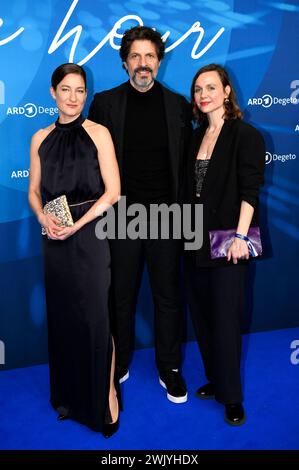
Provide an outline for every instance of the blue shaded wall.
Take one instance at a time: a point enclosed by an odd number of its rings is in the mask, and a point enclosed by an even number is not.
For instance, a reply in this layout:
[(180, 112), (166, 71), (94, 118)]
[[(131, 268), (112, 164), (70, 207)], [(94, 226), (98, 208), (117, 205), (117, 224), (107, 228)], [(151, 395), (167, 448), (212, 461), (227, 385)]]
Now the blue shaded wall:
[[(0, 368), (11, 368), (43, 362), (47, 360), (47, 340), (40, 229), (28, 205), (27, 198), (30, 140), (33, 132), (57, 119), (55, 105), (48, 91), (51, 72), (61, 63), (71, 61), (84, 65), (88, 73), (89, 93), (86, 113), (94, 92), (112, 87), (126, 80), (127, 76), (121, 66), (118, 50), (122, 33), (132, 25), (143, 24), (154, 27), (162, 33), (166, 41), (167, 53), (159, 72), (159, 81), (188, 97), (192, 77), (200, 66), (212, 62), (219, 62), (227, 67), (233, 79), (246, 120), (261, 129), (266, 141), (266, 180), (261, 199), (266, 258), (251, 268), (252, 283), (248, 293), (249, 306), (245, 327), (251, 331), (299, 326), (298, 277), (299, 204), (298, 151), (299, 121), (298, 115), (299, 79), (297, 47), (299, 8), (298, 0), (290, 0), (286, 3), (262, 0), (189, 1), (139, 0), (126, 2), (95, 0), (12, 0), (0, 3), (0, 244), (1, 308), (0, 317)], [(136, 321), (137, 347), (151, 346), (153, 340), (153, 309), (146, 272), (139, 297)], [(192, 338), (192, 329), (187, 321), (187, 338)]]

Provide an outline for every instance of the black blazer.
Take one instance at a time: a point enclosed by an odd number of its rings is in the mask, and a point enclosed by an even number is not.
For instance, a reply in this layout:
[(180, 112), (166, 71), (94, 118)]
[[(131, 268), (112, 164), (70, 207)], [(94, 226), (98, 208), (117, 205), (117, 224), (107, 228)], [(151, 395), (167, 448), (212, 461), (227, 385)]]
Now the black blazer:
[[(182, 199), (183, 182), (184, 178), (183, 171), (185, 167), (191, 130), (191, 109), (190, 105), (184, 97), (171, 91), (160, 84), (163, 92), (168, 133), (168, 143), (170, 162), (172, 194), (172, 202), (176, 202)], [(126, 111), (127, 96), (130, 83), (129, 81), (111, 89), (95, 94), (93, 101), (90, 107), (88, 118), (93, 121), (101, 124), (108, 128), (111, 134), (113, 141), (119, 166), (121, 179), (122, 175), (124, 132), (124, 127)]]
[(209, 230), (236, 228), (238, 223), (241, 203), (243, 200), (247, 202), (255, 209), (251, 225), (256, 227), (259, 223), (258, 218), (258, 206), (259, 190), (264, 180), (265, 156), (265, 147), (263, 137), (257, 129), (239, 119), (230, 119), (224, 123), (214, 148), (203, 184), (200, 198), (195, 198), (196, 188), (194, 166), (200, 145), (207, 127), (207, 122), (195, 130), (192, 136), (189, 154), (186, 184), (186, 202), (197, 202), (203, 204), (203, 247), (196, 252), (196, 260), (198, 265), (228, 264), (225, 258), (214, 263), (210, 258)]

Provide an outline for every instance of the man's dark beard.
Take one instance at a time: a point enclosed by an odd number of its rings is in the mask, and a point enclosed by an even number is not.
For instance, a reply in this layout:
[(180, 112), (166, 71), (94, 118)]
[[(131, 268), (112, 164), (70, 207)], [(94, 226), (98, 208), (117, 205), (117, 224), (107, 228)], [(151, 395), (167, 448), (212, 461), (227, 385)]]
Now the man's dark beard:
[[(142, 67), (142, 66), (135, 69), (133, 74), (132, 79), (136, 86), (141, 89), (146, 89), (152, 85), (154, 81), (154, 77), (152, 69), (150, 67), (146, 66)], [(146, 77), (140, 77), (138, 76), (138, 72), (143, 72), (141, 71), (146, 71), (150, 73), (150, 76)]]

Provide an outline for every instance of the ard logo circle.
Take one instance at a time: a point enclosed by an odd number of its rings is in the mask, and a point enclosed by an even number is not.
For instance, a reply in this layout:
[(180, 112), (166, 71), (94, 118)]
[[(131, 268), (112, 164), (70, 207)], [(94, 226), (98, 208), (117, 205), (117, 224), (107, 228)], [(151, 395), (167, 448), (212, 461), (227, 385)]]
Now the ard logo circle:
[(265, 157), (265, 164), (267, 164), (271, 163), (272, 159), (273, 158), (271, 153), (270, 152), (266, 152)]
[(263, 94), (262, 101), (263, 101), (262, 104), (263, 107), (267, 108), (271, 106), (273, 102), (273, 99), (271, 95), (265, 94), (264, 96)]
[(32, 118), (36, 116), (37, 112), (37, 106), (32, 103), (26, 103), (28, 104), (24, 105), (25, 112), (25, 116), (29, 118)]

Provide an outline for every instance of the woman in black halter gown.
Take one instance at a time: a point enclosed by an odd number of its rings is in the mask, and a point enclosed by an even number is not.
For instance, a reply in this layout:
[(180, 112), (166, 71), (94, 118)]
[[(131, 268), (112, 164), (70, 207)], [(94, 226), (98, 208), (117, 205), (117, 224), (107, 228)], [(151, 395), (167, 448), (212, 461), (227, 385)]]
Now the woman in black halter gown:
[[(107, 239), (99, 240), (94, 232), (99, 217), (108, 207), (116, 202), (120, 193), (119, 174), (112, 141), (109, 132), (105, 127), (84, 119), (81, 113), (86, 99), (86, 77), (83, 68), (74, 64), (63, 64), (55, 70), (52, 76), (51, 92), (59, 111), (59, 119), (47, 128), (39, 130), (32, 138), (30, 161), (30, 178), (29, 203), (47, 234), (43, 237), (48, 330), (51, 405), (59, 412), (58, 419), (71, 418), (108, 437), (117, 430), (119, 409), (114, 380), (115, 361), (113, 340), (110, 331), (108, 305), (108, 298), (110, 282), (110, 253)], [(42, 204), (62, 195), (66, 195), (74, 222), (73, 227), (60, 227), (58, 218), (43, 213)]]

